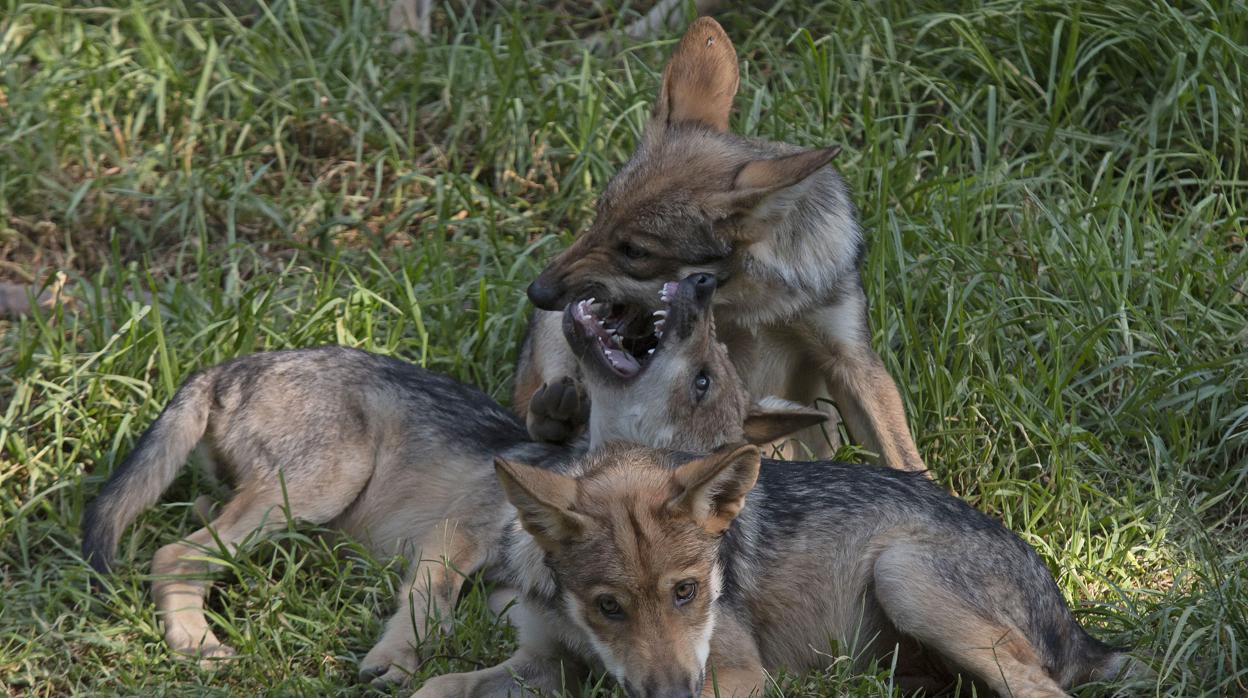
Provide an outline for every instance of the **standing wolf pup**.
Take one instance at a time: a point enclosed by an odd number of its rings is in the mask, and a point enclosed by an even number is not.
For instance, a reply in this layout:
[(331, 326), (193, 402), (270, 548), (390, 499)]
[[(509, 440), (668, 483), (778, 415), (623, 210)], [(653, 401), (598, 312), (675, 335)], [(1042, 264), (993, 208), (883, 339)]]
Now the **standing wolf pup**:
[[(701, 17), (689, 27), (664, 70), (661, 89), (637, 151), (605, 188), (594, 223), (533, 282), (527, 293), (537, 307), (520, 357), (514, 403), (535, 438), (559, 442), (577, 433), (586, 411), (571, 380), (577, 370), (557, 328), (558, 309), (587, 296), (618, 304), (607, 323), (622, 335), (622, 347), (635, 354), (646, 350), (633, 336), (645, 333), (628, 307), (654, 308), (662, 281), (700, 271), (716, 275), (721, 288), (714, 301), (718, 332), (752, 395), (777, 395), (805, 405), (830, 394), (854, 438), (894, 469), (925, 469), (910, 433), (897, 388), (870, 343), (866, 301), (859, 270), (866, 244), (845, 184), (829, 163), (837, 148), (811, 150), (738, 136), (728, 131), (729, 114), (738, 85), (737, 59), (731, 41), (713, 19)], [(807, 434), (802, 441), (818, 453), (828, 450), (819, 434)]]
[[(119, 536), (140, 512), (159, 499), (200, 441), (234, 486), (234, 494), (209, 526), (157, 550), (152, 563), (152, 592), (163, 621), (166, 641), (175, 652), (217, 658), (234, 653), (211, 630), (203, 611), (213, 566), (201, 551), (221, 543), (231, 550), (252, 533), (270, 533), (286, 524), (286, 505), (291, 517), (340, 529), (380, 555), (405, 555), (410, 562), (397, 609), (383, 635), (361, 663), (361, 676), (385, 683), (404, 681), (417, 664), (412, 632), (419, 641), (429, 629), (412, 617), (447, 627), (464, 578), (496, 555), (497, 541), (510, 519), (491, 465), (496, 455), (557, 468), (580, 449), (532, 443), (519, 420), (483, 393), (450, 378), (394, 359), (340, 346), (253, 354), (209, 368), (189, 377), (87, 509), (82, 522), (84, 559), (102, 574), (111, 568)], [(795, 405), (772, 403), (751, 407), (722, 345), (715, 342), (710, 311), (714, 279), (695, 276), (670, 286), (665, 310), (668, 331), (655, 341), (645, 369), (625, 378), (604, 376), (602, 391), (590, 380), (591, 394), (620, 409), (620, 419), (598, 423), (590, 434), (591, 441), (626, 440), (705, 451), (726, 440), (748, 439), (763, 443), (822, 420), (824, 415)], [(577, 345), (596, 376), (607, 350), (591, 304), (583, 303), (567, 310), (568, 341)]]

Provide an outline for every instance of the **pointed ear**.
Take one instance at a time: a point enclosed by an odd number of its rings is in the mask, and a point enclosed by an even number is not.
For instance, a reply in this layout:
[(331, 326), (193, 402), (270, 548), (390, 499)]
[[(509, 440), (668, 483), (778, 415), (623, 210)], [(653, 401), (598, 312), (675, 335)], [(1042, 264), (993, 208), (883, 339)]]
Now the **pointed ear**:
[(761, 445), (766, 444), (805, 428), (823, 423), (828, 419), (828, 415), (822, 411), (773, 397), (767, 397), (750, 407), (744, 422), (744, 436), (749, 443)]
[(711, 195), (709, 206), (724, 215), (745, 214), (756, 208), (769, 196), (802, 182), (833, 160), (842, 151), (839, 146), (807, 150), (792, 155), (771, 159), (750, 161), (739, 170), (729, 190)]
[(679, 492), (666, 503), (666, 509), (671, 513), (690, 517), (708, 532), (717, 535), (725, 531), (743, 507), (746, 495), (754, 487), (762, 460), (758, 448), (752, 445), (722, 447), (706, 457), (686, 463), (674, 471), (673, 478)]
[(496, 457), (494, 462), (496, 473), (506, 497), (516, 507), (521, 524), (534, 538), (542, 548), (552, 551), (579, 536), (586, 526), (586, 519), (572, 510), (576, 494), (576, 481), (571, 478), (531, 466), (516, 464)]
[(691, 24), (677, 46), (664, 71), (661, 90), (655, 104), (652, 122), (657, 129), (680, 122), (695, 122), (720, 132), (726, 132), (733, 99), (738, 88), (739, 76), (735, 49), (721, 26), (711, 17), (700, 17)]

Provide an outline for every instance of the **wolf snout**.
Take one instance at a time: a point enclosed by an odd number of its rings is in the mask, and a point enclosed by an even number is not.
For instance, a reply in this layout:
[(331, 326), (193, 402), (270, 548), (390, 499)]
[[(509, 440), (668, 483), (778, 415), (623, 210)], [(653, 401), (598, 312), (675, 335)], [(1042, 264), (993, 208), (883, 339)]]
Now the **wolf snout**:
[(714, 275), (707, 273), (700, 273), (693, 275), (692, 280), (694, 291), (694, 297), (698, 304), (704, 306), (708, 304), (716, 289), (718, 282)]
[(648, 698), (695, 698), (696, 694), (688, 685), (679, 686), (663, 687), (645, 692)]
[(527, 287), (527, 295), (531, 302), (539, 309), (551, 311), (560, 310), (563, 291), (559, 284), (553, 283), (546, 278), (547, 274), (543, 273)]
[(651, 682), (647, 682), (641, 686), (624, 680), (623, 687), (630, 698), (695, 698), (700, 694), (700, 689), (696, 691), (687, 685), (678, 685), (664, 686)]

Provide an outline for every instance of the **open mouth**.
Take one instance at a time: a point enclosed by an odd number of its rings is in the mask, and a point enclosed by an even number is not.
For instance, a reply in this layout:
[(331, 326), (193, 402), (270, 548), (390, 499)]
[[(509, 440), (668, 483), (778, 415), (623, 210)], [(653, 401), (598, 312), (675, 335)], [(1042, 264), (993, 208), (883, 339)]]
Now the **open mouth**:
[(663, 307), (650, 314), (631, 306), (598, 302), (593, 297), (576, 302), (569, 307), (565, 321), (565, 331), (579, 354), (588, 351), (594, 354), (602, 366), (620, 378), (630, 379), (639, 375), (663, 347), (665, 331), (670, 318), (678, 286), (678, 282), (668, 282), (661, 288), (660, 297)]

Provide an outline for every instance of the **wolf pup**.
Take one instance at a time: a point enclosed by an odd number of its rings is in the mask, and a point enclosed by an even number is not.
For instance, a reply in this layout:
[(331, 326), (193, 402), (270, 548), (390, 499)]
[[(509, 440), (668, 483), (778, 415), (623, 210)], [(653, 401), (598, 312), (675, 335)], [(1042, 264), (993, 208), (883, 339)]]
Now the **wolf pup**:
[[(559, 314), (549, 312), (588, 296), (613, 305), (607, 323), (623, 336), (623, 348), (635, 355), (645, 351), (645, 314), (629, 313), (630, 308), (654, 308), (662, 282), (698, 271), (714, 275), (722, 288), (714, 299), (718, 330), (751, 395), (777, 395), (805, 405), (830, 394), (854, 438), (892, 467), (907, 470), (925, 469), (908, 428), (898, 390), (870, 343), (866, 300), (859, 269), (865, 250), (864, 236), (844, 181), (829, 164), (838, 148), (809, 149), (741, 137), (728, 131), (729, 114), (738, 84), (737, 58), (731, 42), (713, 18), (696, 19), (681, 40), (664, 71), (661, 89), (637, 151), (604, 189), (595, 220), (568, 249), (554, 259), (527, 290), (536, 308), (520, 359), (513, 403), (536, 439), (562, 442), (577, 432), (587, 410), (572, 381), (577, 367), (558, 333)], [(806, 434), (802, 440), (817, 453), (826, 455), (828, 444), (821, 434)]]
[(862, 465), (762, 460), (755, 446), (728, 447), (702, 457), (640, 447), (612, 445), (559, 473), (498, 459), (497, 475), (524, 531), (516, 530), (490, 576), (512, 580), (523, 591), (516, 621), (521, 642), (515, 656), (493, 669), (431, 678), (415, 698), (498, 697), (559, 690), (594, 669), (607, 671), (633, 698), (763, 695), (765, 675), (782, 669), (799, 673), (826, 668), (830, 657), (848, 655), (861, 666), (875, 660), (893, 664), (902, 690), (932, 694), (970, 684), (1003, 696), (1062, 696), (1070, 686), (1119, 676), (1130, 656), (1093, 638), (1077, 623), (1043, 562), (1029, 546), (1001, 524), (949, 494), (920, 474)]
[[(119, 535), (167, 489), (195, 446), (200, 443), (235, 487), (234, 494), (209, 526), (158, 550), (152, 562), (152, 592), (164, 623), (165, 640), (174, 651), (210, 658), (233, 654), (211, 631), (203, 611), (213, 566), (201, 552), (219, 542), (232, 550), (253, 532), (267, 533), (286, 525), (285, 505), (293, 518), (340, 529), (382, 556), (401, 554), (410, 561), (398, 607), (380, 640), (361, 663), (361, 676), (385, 683), (405, 680), (417, 664), (412, 640), (437, 627), (446, 628), (465, 575), (482, 566), (505, 528), (505, 504), (491, 465), (496, 456), (557, 467), (583, 448), (531, 443), (522, 423), (483, 393), (454, 380), (395, 359), (339, 346), (253, 354), (201, 371), (187, 380), (86, 510), (82, 521), (84, 559), (103, 574), (112, 567)], [(706, 451), (726, 438), (748, 438), (741, 424), (763, 443), (824, 418), (801, 406), (772, 404), (750, 411), (722, 345), (715, 342), (709, 308), (713, 280), (696, 277), (668, 286), (671, 298), (662, 312), (676, 329), (657, 339), (646, 370), (632, 376), (639, 390), (629, 393), (626, 379), (615, 377), (616, 392), (594, 396), (604, 405), (619, 402), (620, 420), (597, 420), (589, 436), (594, 443), (623, 439)], [(659, 385), (683, 393), (700, 390), (713, 398), (700, 410), (672, 410), (665, 404), (647, 405)], [(586, 325), (590, 304), (568, 309), (569, 338), (581, 346), (595, 336)], [(412, 626), (412, 614), (433, 624)], [(720, 386), (735, 392), (720, 398)]]

